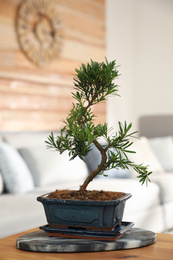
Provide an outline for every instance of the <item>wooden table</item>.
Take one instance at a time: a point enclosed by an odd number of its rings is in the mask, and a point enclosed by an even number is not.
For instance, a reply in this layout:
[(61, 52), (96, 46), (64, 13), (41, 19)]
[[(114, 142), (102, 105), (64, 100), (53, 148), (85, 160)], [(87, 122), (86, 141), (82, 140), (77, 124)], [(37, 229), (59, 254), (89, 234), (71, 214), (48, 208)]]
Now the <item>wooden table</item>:
[(157, 234), (157, 242), (149, 246), (140, 248), (127, 250), (107, 251), (103, 252), (73, 253), (40, 253), (21, 251), (16, 248), (16, 239), (24, 234), (38, 230), (39, 229), (35, 229), (24, 232), (1, 239), (0, 240), (0, 260), (34, 260), (38, 259), (45, 260), (54, 260), (52, 259), (61, 260), (87, 260), (91, 259), (92, 260), (97, 259), (101, 260), (106, 259), (106, 260), (121, 259), (126, 259), (137, 260), (137, 259), (144, 260), (148, 260), (146, 259), (153, 260), (158, 259), (165, 260), (169, 260), (173, 259), (173, 234)]

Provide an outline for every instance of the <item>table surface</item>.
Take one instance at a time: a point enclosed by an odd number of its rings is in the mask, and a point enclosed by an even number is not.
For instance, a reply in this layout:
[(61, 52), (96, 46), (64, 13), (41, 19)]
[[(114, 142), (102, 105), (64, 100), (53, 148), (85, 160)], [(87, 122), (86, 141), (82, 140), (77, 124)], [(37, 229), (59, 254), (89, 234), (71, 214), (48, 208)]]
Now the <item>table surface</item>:
[(173, 259), (173, 234), (157, 234), (157, 242), (149, 246), (135, 249), (122, 250), (112, 251), (99, 252), (75, 253), (48, 253), (28, 252), (20, 250), (16, 248), (16, 239), (21, 236), (30, 232), (39, 230), (39, 228), (27, 231), (1, 239), (0, 240), (0, 260), (13, 260), (11, 259), (18, 260), (33, 260), (39, 259), (54, 260), (52, 259), (61, 260), (80, 260), (97, 259), (101, 260), (106, 259), (106, 260), (121, 259), (129, 259), (134, 260), (138, 259), (142, 260), (146, 260), (163, 259), (161, 260)]

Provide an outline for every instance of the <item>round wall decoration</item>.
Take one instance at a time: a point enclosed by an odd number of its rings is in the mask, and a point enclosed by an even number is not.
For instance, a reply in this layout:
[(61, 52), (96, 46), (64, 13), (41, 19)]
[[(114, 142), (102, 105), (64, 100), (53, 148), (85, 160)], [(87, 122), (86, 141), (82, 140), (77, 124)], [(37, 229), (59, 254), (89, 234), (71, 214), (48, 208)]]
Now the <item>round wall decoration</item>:
[(38, 65), (44, 65), (49, 64), (55, 59), (59, 56), (62, 49), (63, 37), (63, 33), (62, 24), (58, 13), (56, 4), (48, 0), (25, 0), (21, 5), (17, 14), (16, 28), (18, 40), (22, 50), (29, 59)]

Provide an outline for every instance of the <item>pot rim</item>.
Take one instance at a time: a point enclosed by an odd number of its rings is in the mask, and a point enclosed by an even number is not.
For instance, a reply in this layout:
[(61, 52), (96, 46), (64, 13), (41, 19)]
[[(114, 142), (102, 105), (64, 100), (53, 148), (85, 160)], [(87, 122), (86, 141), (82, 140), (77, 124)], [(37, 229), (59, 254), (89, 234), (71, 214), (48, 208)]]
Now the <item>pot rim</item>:
[(125, 201), (131, 197), (132, 197), (131, 193), (120, 192), (125, 194), (121, 197), (115, 200), (104, 200), (100, 201), (94, 200), (77, 200), (65, 199), (47, 198), (51, 193), (51, 192), (48, 193), (44, 194), (37, 197), (37, 199), (39, 202), (46, 203), (50, 203), (64, 204), (62, 203), (71, 204), (76, 204), (81, 205), (79, 204), (88, 205), (113, 205), (118, 204)]

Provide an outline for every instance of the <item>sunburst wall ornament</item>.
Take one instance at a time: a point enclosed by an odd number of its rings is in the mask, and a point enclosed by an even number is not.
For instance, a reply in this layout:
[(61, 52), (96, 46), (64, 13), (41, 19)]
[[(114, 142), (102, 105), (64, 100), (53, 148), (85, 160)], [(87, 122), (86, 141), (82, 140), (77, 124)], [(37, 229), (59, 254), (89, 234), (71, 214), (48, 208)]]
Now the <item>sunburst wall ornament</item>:
[(22, 50), (29, 59), (38, 65), (50, 64), (54, 59), (58, 58), (62, 50), (63, 36), (62, 22), (61, 22), (59, 14), (57, 10), (57, 6), (50, 0), (25, 0), (21, 5), (17, 14), (16, 28), (18, 40)]

